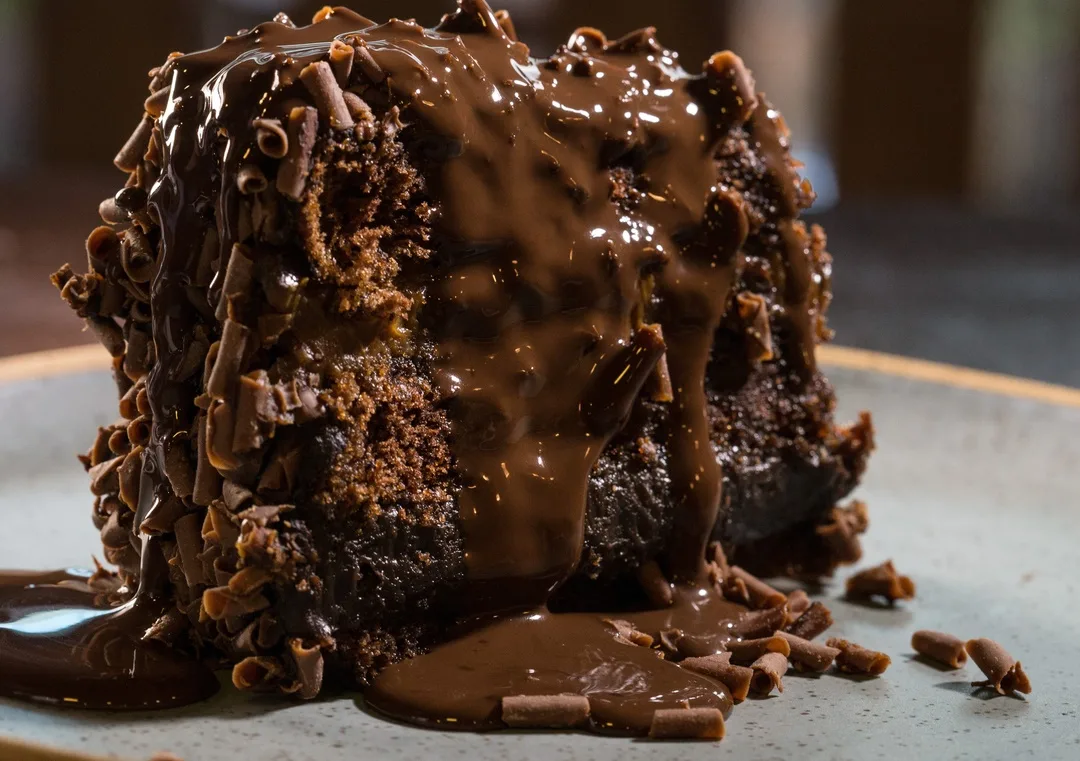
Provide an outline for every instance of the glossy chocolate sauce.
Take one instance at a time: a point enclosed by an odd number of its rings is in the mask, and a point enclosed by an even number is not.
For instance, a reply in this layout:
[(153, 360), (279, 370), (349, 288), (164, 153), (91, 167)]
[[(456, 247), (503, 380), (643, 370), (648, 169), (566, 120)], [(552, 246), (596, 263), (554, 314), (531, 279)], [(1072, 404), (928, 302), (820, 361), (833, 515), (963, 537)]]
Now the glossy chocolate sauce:
[[(758, 106), (749, 74), (733, 54), (716, 54), (701, 74), (689, 75), (648, 29), (611, 43), (595, 30), (581, 29), (552, 58), (538, 60), (508, 35), (483, 0), (463, 0), (433, 31), (398, 20), (379, 25), (343, 8), (303, 29), (282, 23), (263, 24), (215, 48), (171, 61), (168, 98), (159, 122), (163, 169), (149, 195), (149, 210), (161, 229), (162, 258), (149, 290), (156, 357), (146, 387), (153, 421), (150, 445), (143, 452), (135, 527), (176, 498), (165, 475), (172, 445), (199, 424), (195, 400), (203, 389), (181, 369), (207, 305), (215, 305), (223, 283), (220, 264), (242, 236), (236, 173), (252, 149), (257, 118), (282, 118), (308, 96), (297, 78), (306, 65), (326, 58), (333, 40), (366, 49), (383, 79), (376, 84), (399, 106), (438, 205), (436, 246), (441, 268), (426, 294), (437, 348), (436, 380), (453, 422), (453, 454), (463, 485), (458, 497), (468, 584), (460, 609), (493, 621), (427, 654), (387, 668), (367, 696), (377, 711), (420, 723), (456, 723), (473, 729), (498, 726), (498, 698), (508, 694), (587, 694), (593, 706), (594, 729), (638, 733), (646, 729), (654, 709), (684, 704), (730, 708), (730, 698), (719, 684), (667, 662), (648, 649), (621, 644), (596, 613), (548, 613), (548, 597), (581, 563), (589, 471), (666, 361), (673, 394), (669, 446), (675, 502), (674, 532), (663, 560), (669, 576), (678, 582), (675, 606), (619, 615), (655, 632), (672, 625), (709, 640), (724, 634), (743, 609), (724, 603), (711, 587), (696, 585), (720, 506), (722, 474), (710, 438), (704, 382), (713, 337), (742, 264), (747, 213), (738, 190), (720, 185), (713, 154), (733, 129), (746, 127), (780, 202), (796, 212), (796, 179), (782, 153), (785, 136), (775, 114)], [(113, 611), (93, 605), (93, 594), (43, 582), (5, 587), (0, 598), (0, 665), (16, 651), (27, 669), (20, 673), (0, 669), (0, 692), (112, 708), (172, 706), (209, 694), (213, 676), (141, 637), (169, 597), (165, 575), (144, 573), (157, 539), (144, 537), (142, 570), (133, 600)], [(780, 228), (785, 285), (780, 303), (805, 376), (814, 365), (807, 234), (793, 223)], [(611, 199), (616, 172), (633, 177), (634, 199)], [(207, 247), (217, 250), (217, 272), (204, 273)]]

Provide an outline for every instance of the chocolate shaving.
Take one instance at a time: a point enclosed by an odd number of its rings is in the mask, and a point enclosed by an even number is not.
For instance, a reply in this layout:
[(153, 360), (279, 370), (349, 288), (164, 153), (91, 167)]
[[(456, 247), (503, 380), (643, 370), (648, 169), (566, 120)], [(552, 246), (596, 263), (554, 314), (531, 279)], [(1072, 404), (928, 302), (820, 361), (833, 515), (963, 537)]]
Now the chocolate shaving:
[(241, 463), (232, 451), (231, 447), (235, 422), (235, 416), (232, 408), (229, 404), (221, 402), (214, 402), (206, 417), (206, 428), (204, 450), (208, 463), (220, 472), (232, 471), (239, 467)]
[(746, 699), (754, 673), (752, 668), (730, 664), (730, 653), (719, 653), (711, 656), (687, 658), (680, 662), (680, 666), (696, 673), (702, 674), (718, 681), (726, 687), (734, 700), (741, 701)]
[(113, 357), (120, 357), (124, 355), (126, 346), (121, 328), (116, 323), (113, 319), (93, 315), (86, 318), (85, 323), (90, 330)]
[(114, 197), (108, 197), (100, 202), (98, 208), (99, 217), (106, 223), (110, 225), (117, 225), (122, 224), (128, 221), (128, 215), (117, 204)]
[(206, 386), (207, 393), (217, 401), (231, 400), (234, 388), (245, 361), (250, 333), (249, 329), (235, 320), (226, 319), (223, 325), (222, 334), (213, 368)]
[(111, 452), (120, 455), (127, 455), (130, 451), (131, 447), (131, 443), (128, 437), (126, 429), (122, 428), (112, 431), (108, 442)]
[(323, 657), (319, 646), (305, 647), (301, 639), (294, 638), (289, 640), (290, 652), (295, 663), (298, 676), (299, 687), (296, 694), (303, 699), (310, 699), (316, 697), (320, 691), (323, 679), (324, 667)]
[(354, 50), (354, 63), (368, 80), (373, 84), (378, 84), (382, 82), (386, 79), (386, 73), (382, 68), (375, 60), (367, 46), (363, 40), (359, 40)]
[(804, 589), (796, 589), (787, 595), (787, 601), (786, 605), (788, 613), (788, 624), (792, 623), (810, 607), (811, 601)]
[(832, 626), (833, 620), (830, 610), (823, 604), (819, 602), (813, 602), (807, 610), (794, 622), (784, 627), (784, 631), (807, 640), (811, 640), (823, 633)]
[(127, 335), (127, 350), (124, 357), (123, 368), (127, 377), (133, 381), (137, 381), (148, 373), (152, 362), (151, 353), (153, 349), (148, 331), (136, 328), (134, 324), (130, 323), (125, 327), (129, 328)]
[(850, 599), (867, 599), (873, 597), (882, 597), (892, 604), (896, 601), (913, 599), (915, 595), (915, 584), (909, 577), (898, 574), (890, 559), (879, 565), (859, 572), (848, 579), (846, 585), (846, 596)]
[(142, 158), (146, 151), (150, 141), (154, 123), (152, 118), (144, 116), (114, 159), (114, 165), (122, 171), (127, 172), (134, 172), (141, 162)]
[(236, 572), (228, 582), (228, 589), (237, 596), (242, 597), (249, 595), (258, 591), (270, 581), (270, 573), (264, 569), (256, 567), (246, 567)]
[(143, 457), (144, 447), (136, 446), (126, 455), (122, 464), (118, 469), (118, 482), (120, 499), (132, 510), (137, 509), (139, 502), (139, 494), (143, 463)]
[(868, 515), (865, 503), (855, 501), (848, 508), (834, 507), (829, 513), (830, 520), (815, 529), (816, 533), (824, 542), (834, 564), (849, 564), (857, 562), (863, 556), (859, 535), (865, 532), (868, 526)]
[(165, 475), (175, 494), (183, 499), (192, 496), (195, 480), (195, 474), (192, 469), (187, 448), (182, 440), (174, 439), (166, 443), (163, 467)]
[(964, 641), (948, 633), (928, 630), (919, 630), (912, 635), (911, 646), (917, 653), (938, 663), (957, 669), (964, 666), (968, 658)]
[(757, 293), (741, 292), (736, 297), (737, 310), (744, 326), (747, 343), (748, 360), (752, 363), (756, 363), (773, 359), (771, 331), (768, 313), (768, 306), (764, 297)]
[(218, 621), (234, 616), (245, 616), (267, 608), (270, 604), (266, 597), (259, 593), (255, 593), (244, 595), (238, 595), (231, 591), (229, 587), (212, 587), (203, 591), (202, 600), (202, 606), (209, 618)]
[(121, 262), (124, 272), (135, 283), (146, 283), (151, 280), (156, 264), (156, 257), (148, 239), (139, 228), (134, 226), (123, 232), (121, 239)]
[(264, 527), (276, 521), (280, 513), (292, 510), (295, 507), (291, 505), (258, 505), (247, 509), (239, 513), (238, 516), (242, 521), (249, 521), (258, 526)]
[(195, 513), (189, 513), (176, 520), (173, 528), (180, 557), (180, 565), (187, 583), (192, 588), (207, 584), (208, 580), (198, 556), (202, 549), (203, 545), (200, 532), (200, 516)]
[(725, 736), (725, 726), (722, 712), (716, 708), (699, 708), (658, 709), (654, 712), (648, 736), (655, 739), (706, 739), (719, 740)]
[(254, 195), (262, 192), (269, 187), (269, 183), (263, 171), (257, 166), (253, 164), (245, 164), (237, 171), (236, 180), (237, 187), (242, 195)]
[(105, 548), (116, 549), (129, 546), (129, 537), (131, 533), (131, 526), (129, 521), (127, 527), (122, 523), (121, 516), (121, 511), (117, 510), (110, 514), (104, 525), (100, 531), (100, 540)]
[(311, 156), (316, 140), (318, 128), (318, 110), (308, 107), (297, 107), (292, 109), (289, 115), (287, 127), (288, 133), (288, 154), (282, 163), (277, 174), (276, 187), (280, 193), (294, 200), (298, 200), (302, 197), (311, 166)]
[(862, 646), (844, 639), (833, 637), (826, 640), (826, 645), (839, 650), (835, 660), (837, 669), (843, 672), (858, 674), (879, 675), (883, 673), (891, 663), (889, 656), (883, 653), (871, 650)]
[(341, 88), (336, 79), (330, 64), (324, 61), (316, 61), (301, 69), (300, 80), (308, 90), (321, 116), (327, 119), (332, 129), (342, 130), (351, 129), (356, 125), (344, 101)]
[(180, 611), (174, 608), (162, 614), (145, 632), (144, 638), (157, 640), (167, 644), (174, 644), (187, 629), (187, 617)]
[(782, 627), (786, 620), (786, 613), (784, 607), (776, 607), (754, 611), (744, 614), (729, 626), (728, 633), (738, 638), (749, 639), (769, 636)]
[(97, 465), (106, 460), (111, 459), (112, 455), (109, 445), (109, 439), (113, 430), (99, 427), (94, 443), (91, 447), (87, 456), (89, 467)]
[(149, 446), (151, 433), (152, 421), (148, 416), (139, 416), (128, 424), (126, 431), (126, 435), (128, 440), (133, 446), (144, 447)]
[[(170, 87), (164, 87), (151, 94), (144, 102), (144, 108), (147, 114), (155, 119), (159, 118), (164, 112), (169, 102), (170, 91)], [(145, 149), (140, 152), (140, 157), (145, 151)]]
[(203, 541), (215, 543), (225, 548), (230, 548), (234, 546), (240, 535), (239, 528), (230, 514), (225, 511), (221, 501), (217, 500), (209, 506), (202, 530)]
[(509, 726), (516, 728), (569, 728), (585, 726), (590, 716), (590, 707), (588, 698), (580, 695), (561, 694), (559, 695), (530, 695), (504, 696), (501, 701), (501, 720)]
[(711, 573), (717, 577), (716, 582), (718, 584), (722, 583), (730, 573), (730, 565), (723, 550), (722, 545), (718, 542), (713, 542), (708, 545), (706, 556)]
[(348, 83), (352, 69), (354, 57), (353, 47), (335, 39), (331, 43), (329, 51), (329, 63), (339, 87), (344, 88)]
[(754, 661), (751, 668), (754, 673), (750, 686), (751, 692), (761, 696), (767, 695), (774, 689), (780, 693), (784, 692), (782, 678), (788, 668), (788, 660), (786, 655), (778, 652), (767, 652)]
[(246, 487), (231, 481), (225, 481), (221, 488), (222, 497), (227, 508), (231, 511), (235, 513), (245, 508), (254, 498), (254, 494)]
[(651, 647), (654, 641), (652, 636), (639, 630), (630, 621), (615, 619), (603, 619), (604, 623), (608, 624), (614, 628), (616, 632), (616, 639), (625, 644), (646, 647)]
[(731, 566), (729, 574), (722, 584), (722, 591), (728, 599), (745, 604), (754, 609), (772, 608), (783, 606), (786, 601), (786, 596), (738, 566)]
[(742, 640), (730, 641), (725, 645), (734, 663), (748, 665), (753, 663), (767, 653), (779, 653), (786, 658), (790, 653), (789, 642), (777, 634), (770, 637)]
[(86, 240), (85, 245), (89, 267), (92, 272), (104, 275), (110, 265), (120, 257), (120, 240), (118, 235), (112, 228), (105, 226), (97, 226), (89, 235)]
[(252, 125), (255, 130), (257, 148), (267, 157), (273, 159), (282, 159), (288, 154), (289, 140), (285, 130), (280, 121), (276, 119), (260, 118), (253, 120)]
[(231, 302), (233, 305), (244, 304), (248, 301), (252, 287), (254, 264), (247, 247), (241, 244), (234, 244), (231, 250), (221, 291), (215, 313), (216, 318), (223, 322), (234, 315), (229, 308)]
[(840, 651), (836, 648), (812, 642), (787, 632), (781, 631), (776, 634), (788, 643), (790, 651), (789, 658), (796, 670), (803, 671), (823, 672), (832, 664)]
[(517, 35), (515, 27), (508, 11), (504, 10), (496, 10), (494, 14), (496, 20), (503, 33), (510, 41), (515, 42), (519, 39)]
[(658, 563), (654, 560), (649, 560), (637, 570), (638, 581), (651, 604), (656, 608), (671, 607), (673, 600), (672, 587), (664, 575)]
[(998, 693), (1003, 695), (1018, 692), (1029, 694), (1033, 691), (1030, 681), (1023, 669), (1020, 662), (1015, 660), (998, 642), (985, 638), (967, 640), (966, 651), (988, 679), (982, 682), (972, 682), (973, 686), (992, 686)]
[(90, 487), (92, 494), (98, 496), (116, 493), (119, 487), (119, 481), (118, 470), (124, 459), (121, 455), (93, 466), (88, 471), (91, 481)]
[(156, 503), (142, 522), (139, 527), (140, 532), (153, 536), (173, 532), (176, 521), (186, 513), (187, 509), (183, 502), (179, 499), (173, 497)]
[(284, 675), (284, 669), (278, 660), (274, 658), (259, 656), (251, 656), (235, 664), (232, 671), (232, 682), (237, 689), (244, 690), (266, 691), (275, 688), (277, 684)]

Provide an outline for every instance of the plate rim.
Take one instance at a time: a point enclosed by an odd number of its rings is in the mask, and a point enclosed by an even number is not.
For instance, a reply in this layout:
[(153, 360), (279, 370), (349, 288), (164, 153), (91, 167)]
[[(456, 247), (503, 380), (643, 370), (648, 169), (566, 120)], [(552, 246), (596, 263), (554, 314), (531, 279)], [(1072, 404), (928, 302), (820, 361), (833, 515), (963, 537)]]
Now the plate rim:
[[(917, 358), (839, 345), (819, 345), (816, 349), (817, 360), (823, 365), (867, 372), (962, 389), (1080, 409), (1080, 389), (1037, 380)], [(14, 355), (0, 358), (0, 385), (97, 370), (111, 369), (113, 358), (98, 344), (85, 344), (68, 347)]]

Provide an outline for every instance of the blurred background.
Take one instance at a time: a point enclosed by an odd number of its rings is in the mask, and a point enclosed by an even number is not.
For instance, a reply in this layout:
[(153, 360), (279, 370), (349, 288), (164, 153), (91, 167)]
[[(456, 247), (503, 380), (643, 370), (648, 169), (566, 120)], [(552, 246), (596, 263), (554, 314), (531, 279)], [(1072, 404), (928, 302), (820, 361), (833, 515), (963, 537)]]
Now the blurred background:
[[(661, 40), (681, 52), (683, 65), (691, 71), (710, 53), (727, 47), (738, 52), (755, 74), (759, 89), (783, 112), (794, 134), (794, 151), (819, 194), (813, 220), (825, 225), (836, 264), (831, 320), (840, 344), (899, 353), (1080, 386), (1080, 0), (503, 0), (523, 40), (539, 55), (552, 51), (576, 26), (598, 26), (612, 38), (643, 25), (656, 25)], [(96, 223), (96, 204), (119, 186), (111, 160), (141, 115), (148, 71), (173, 50), (194, 51), (283, 11), (302, 24), (325, 3), (302, 0), (0, 0), (0, 355), (91, 342), (48, 283), (47, 276), (63, 262), (83, 263), (83, 239)], [(433, 25), (453, 0), (356, 0), (345, 4), (378, 21), (394, 15)]]

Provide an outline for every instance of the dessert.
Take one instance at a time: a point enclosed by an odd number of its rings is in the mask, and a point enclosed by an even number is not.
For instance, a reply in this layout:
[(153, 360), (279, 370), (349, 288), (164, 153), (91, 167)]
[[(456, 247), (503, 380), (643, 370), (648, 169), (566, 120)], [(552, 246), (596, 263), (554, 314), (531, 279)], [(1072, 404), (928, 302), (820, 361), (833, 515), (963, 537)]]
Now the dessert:
[[(588, 694), (589, 701), (509, 702), (518, 721), (550, 710), (613, 731), (683, 734), (685, 725), (655, 712), (690, 705), (715, 736), (732, 701), (723, 683), (657, 657), (657, 648), (622, 642), (606, 618), (626, 618), (652, 641), (704, 641), (699, 659), (723, 651), (723, 639), (769, 637), (781, 628), (811, 639), (828, 613), (811, 606), (790, 622), (785, 597), (752, 574), (820, 575), (856, 558), (865, 511), (837, 507), (861, 477), (873, 440), (868, 415), (848, 427), (833, 422), (834, 392), (814, 362), (815, 343), (825, 340), (831, 262), (822, 231), (797, 219), (814, 197), (788, 154), (788, 132), (737, 55), (722, 51), (689, 75), (649, 28), (614, 41), (584, 27), (550, 58), (532, 59), (507, 17), (479, 0), (464, 0), (432, 30), (398, 19), (379, 25), (344, 8), (326, 9), (304, 28), (281, 16), (201, 53), (173, 56), (153, 72), (144, 116), (116, 159), (129, 181), (99, 208), (105, 223), (87, 239), (88, 273), (65, 267), (53, 277), (61, 293), (113, 356), (121, 420), (101, 431), (85, 458), (106, 560), (117, 567), (49, 595), (99, 595), (120, 606), (90, 620), (156, 660), (185, 656), (231, 667), (234, 685), (313, 696), (330, 680), (366, 687), (371, 706), (404, 719), (498, 727), (501, 699)], [(589, 646), (610, 663), (635, 668), (667, 698), (649, 702), (614, 688), (584, 689)], [(752, 689), (780, 689), (787, 656), (770, 651), (755, 658)], [(529, 687), (508, 678), (529, 657), (559, 665)], [(464, 686), (454, 669), (479, 659), (488, 670)], [(4, 691), (48, 697), (48, 685), (13, 688)]]

